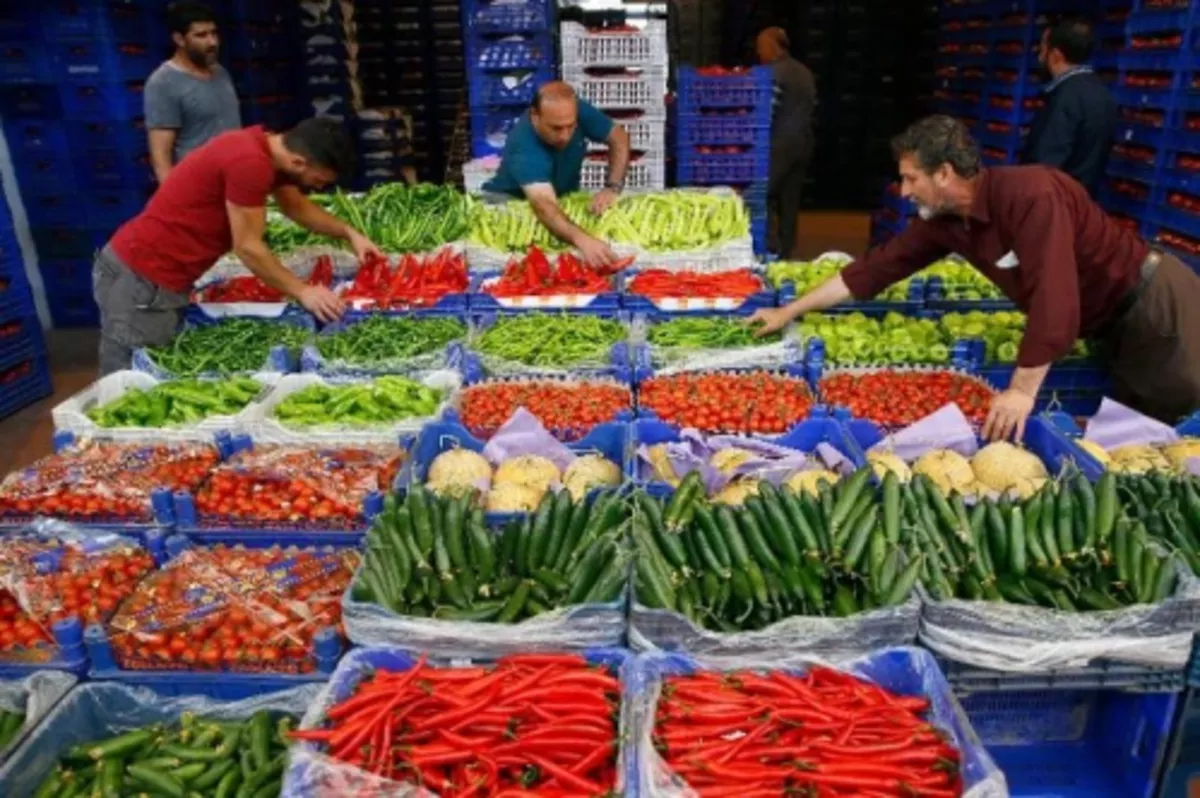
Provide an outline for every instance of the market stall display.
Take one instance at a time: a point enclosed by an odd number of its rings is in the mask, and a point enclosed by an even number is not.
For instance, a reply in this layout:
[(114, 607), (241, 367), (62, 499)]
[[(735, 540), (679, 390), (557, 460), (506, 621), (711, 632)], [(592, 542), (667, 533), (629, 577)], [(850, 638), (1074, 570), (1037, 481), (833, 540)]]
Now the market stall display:
[(635, 272), (628, 278), (626, 288), (626, 306), (641, 309), (647, 306), (667, 311), (733, 310), (749, 305), (760, 307), (774, 305), (773, 291), (769, 290), (761, 272), (755, 269), (745, 268), (706, 272), (673, 269), (647, 268)]
[(818, 391), (825, 404), (848, 408), (855, 417), (865, 419), (890, 428), (905, 427), (950, 403), (956, 404), (971, 422), (982, 423), (986, 417), (994, 391), (979, 379), (958, 371), (942, 370), (923, 370), (878, 369), (872, 370), (829, 371), (819, 380)]
[(175, 377), (192, 377), (206, 375), (250, 374), (262, 371), (288, 372), (298, 357), (300, 348), (311, 338), (311, 327), (299, 320), (286, 317), (277, 321), (251, 318), (232, 318), (184, 328), (169, 345), (134, 351), (134, 368), (157, 375)]
[(465, 339), (468, 330), (463, 321), (447, 316), (405, 315), (371, 315), (363, 318), (347, 320), (327, 326), (305, 349), (302, 359), (303, 370), (327, 374), (409, 373), (436, 368), (448, 364), (447, 348)]
[(639, 387), (639, 407), (667, 423), (683, 427), (692, 427), (707, 432), (782, 434), (809, 414), (813, 402), (811, 392), (804, 380), (765, 371), (745, 372), (711, 372), (685, 373), (649, 379)]
[(463, 425), (474, 435), (482, 439), (490, 438), (520, 408), (525, 408), (561, 440), (580, 439), (598, 424), (615, 421), (632, 411), (633, 399), (629, 387), (610, 380), (519, 380), (486, 381), (466, 388), (461, 395), (461, 417)]
[[(268, 285), (259, 277), (253, 274), (241, 274), (222, 279), (201, 282), (192, 292), (190, 296), (191, 303), (202, 307), (210, 305), (252, 305), (284, 303), (288, 301), (282, 292)], [(320, 256), (315, 259), (312, 269), (305, 281), (308, 285), (332, 288), (334, 280), (334, 268), (331, 256)]]

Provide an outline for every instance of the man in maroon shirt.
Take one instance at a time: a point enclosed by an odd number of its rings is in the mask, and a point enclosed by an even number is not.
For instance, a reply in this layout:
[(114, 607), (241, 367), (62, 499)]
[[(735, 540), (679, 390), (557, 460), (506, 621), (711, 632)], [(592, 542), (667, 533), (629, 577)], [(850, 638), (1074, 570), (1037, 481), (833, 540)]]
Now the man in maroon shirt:
[(1156, 418), (1172, 422), (1200, 405), (1200, 278), (1175, 257), (1155, 250), (1104, 214), (1079, 184), (1061, 172), (1042, 166), (982, 168), (977, 148), (964, 126), (950, 117), (936, 116), (921, 120), (892, 142), (902, 181), (902, 194), (916, 202), (920, 213), (899, 236), (846, 267), (844, 271), (786, 307), (759, 311), (751, 320), (762, 334), (780, 329), (800, 315), (854, 298), (867, 299), (949, 253), (959, 253), (990, 279), (1029, 317), (1011, 384), (994, 400), (983, 430), (987, 438), (1021, 437), (1050, 364), (1069, 353), (1077, 337), (1100, 338), (1110, 359), (1116, 397)]
[(302, 190), (323, 188), (353, 172), (354, 153), (352, 140), (335, 120), (317, 118), (304, 121), (284, 134), (269, 133), (259, 126), (223, 133), (194, 151), (173, 168), (142, 212), (119, 228), (97, 256), (93, 273), (94, 294), (101, 313), (100, 376), (129, 367), (134, 348), (167, 344), (173, 336), (193, 285), (224, 253), (234, 252), (253, 273), (325, 322), (339, 318), (345, 308), (328, 288), (307, 285), (281, 263), (264, 242), (267, 198), (273, 194), (283, 214), (314, 233), (347, 240), (360, 259), (377, 249), (364, 235), (307, 199)]

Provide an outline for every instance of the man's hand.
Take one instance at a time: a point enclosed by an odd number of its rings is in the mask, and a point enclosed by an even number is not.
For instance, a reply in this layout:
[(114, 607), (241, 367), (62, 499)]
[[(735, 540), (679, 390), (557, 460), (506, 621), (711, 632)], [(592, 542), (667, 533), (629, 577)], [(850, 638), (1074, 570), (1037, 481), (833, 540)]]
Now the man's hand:
[(745, 321), (747, 326), (755, 327), (755, 336), (762, 337), (780, 331), (786, 327), (793, 319), (790, 313), (784, 308), (763, 308), (758, 310)]
[(584, 236), (576, 244), (586, 264), (595, 269), (607, 272), (612, 269), (619, 259), (608, 244), (596, 238), (589, 236)]
[(340, 319), (345, 310), (345, 304), (330, 290), (322, 286), (305, 286), (296, 298), (302, 306), (324, 323), (330, 323)]
[(993, 441), (1012, 439), (1019, 441), (1023, 439), (1026, 421), (1033, 411), (1035, 400), (1029, 394), (1010, 388), (995, 397), (981, 433), (985, 439)]
[(382, 252), (371, 240), (361, 233), (352, 229), (348, 232), (346, 237), (357, 257), (360, 262), (366, 260), (369, 255), (381, 256)]
[(605, 188), (595, 195), (590, 205), (590, 209), (591, 213), (598, 216), (602, 215), (616, 202), (619, 197), (618, 193), (612, 189)]

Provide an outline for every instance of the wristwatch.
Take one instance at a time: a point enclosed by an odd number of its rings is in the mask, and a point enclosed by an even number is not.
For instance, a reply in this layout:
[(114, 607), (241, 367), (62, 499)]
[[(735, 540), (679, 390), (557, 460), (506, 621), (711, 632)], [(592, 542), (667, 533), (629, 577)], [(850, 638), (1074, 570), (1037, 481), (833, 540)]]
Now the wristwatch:
[(605, 183), (604, 188), (613, 191), (618, 194), (622, 193), (623, 189), (623, 183), (613, 182), (615, 181), (610, 181)]

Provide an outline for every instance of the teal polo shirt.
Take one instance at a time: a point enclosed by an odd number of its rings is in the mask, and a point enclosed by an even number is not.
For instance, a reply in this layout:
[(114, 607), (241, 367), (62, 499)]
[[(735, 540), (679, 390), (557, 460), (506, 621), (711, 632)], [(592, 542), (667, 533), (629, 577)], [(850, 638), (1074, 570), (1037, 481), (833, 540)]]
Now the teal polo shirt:
[(587, 141), (602, 143), (608, 139), (614, 124), (612, 120), (588, 102), (578, 100), (578, 125), (568, 145), (562, 150), (555, 149), (541, 140), (534, 129), (527, 111), (508, 134), (503, 152), (501, 165), (495, 176), (482, 187), (485, 191), (507, 194), (516, 197), (523, 197), (522, 187), (539, 183), (550, 183), (560, 197), (579, 189), (582, 165), (587, 149)]

